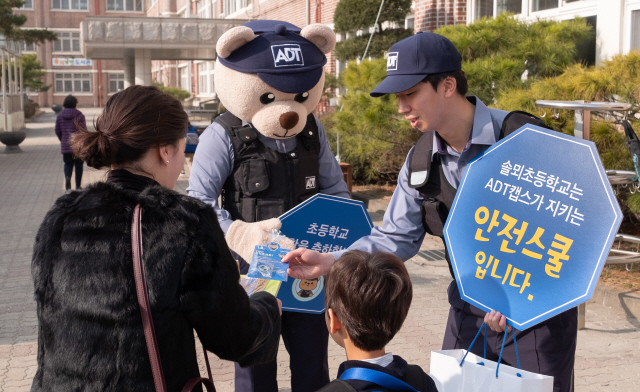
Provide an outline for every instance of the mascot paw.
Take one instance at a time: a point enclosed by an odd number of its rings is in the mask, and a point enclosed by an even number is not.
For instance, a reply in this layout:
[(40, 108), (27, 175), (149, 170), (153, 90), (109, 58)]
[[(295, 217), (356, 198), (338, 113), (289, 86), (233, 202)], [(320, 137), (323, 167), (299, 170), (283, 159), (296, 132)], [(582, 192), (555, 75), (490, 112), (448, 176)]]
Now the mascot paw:
[[(272, 218), (272, 219), (251, 223), (244, 222), (239, 220), (234, 221), (229, 228), (226, 235), (226, 240), (229, 247), (231, 249), (243, 258), (247, 263), (251, 262), (255, 246), (268, 243), (271, 239), (271, 230), (279, 230), (282, 224), (278, 218)], [(289, 249), (294, 249), (295, 245), (293, 241), (287, 237), (281, 236), (278, 242), (282, 248)]]

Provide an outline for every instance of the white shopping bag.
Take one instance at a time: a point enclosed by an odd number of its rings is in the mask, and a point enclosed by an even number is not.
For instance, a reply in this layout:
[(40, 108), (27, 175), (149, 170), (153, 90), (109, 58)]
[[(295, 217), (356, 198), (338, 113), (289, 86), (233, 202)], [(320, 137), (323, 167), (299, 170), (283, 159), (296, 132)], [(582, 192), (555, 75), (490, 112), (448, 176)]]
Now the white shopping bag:
[(456, 350), (431, 351), (430, 375), (434, 381), (439, 392), (551, 392), (553, 388), (553, 377), (538, 374), (511, 367), (504, 364), (500, 365), (497, 379), (496, 372), (497, 363), (469, 353), (461, 367), (460, 363), (467, 350)]

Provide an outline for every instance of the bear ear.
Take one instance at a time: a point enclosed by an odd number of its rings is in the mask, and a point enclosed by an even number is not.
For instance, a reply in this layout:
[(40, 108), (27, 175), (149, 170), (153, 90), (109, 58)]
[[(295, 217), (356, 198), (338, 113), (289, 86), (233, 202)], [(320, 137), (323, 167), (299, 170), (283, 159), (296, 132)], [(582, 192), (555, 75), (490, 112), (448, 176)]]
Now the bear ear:
[(217, 42), (216, 47), (217, 55), (223, 58), (227, 58), (231, 53), (243, 45), (251, 41), (255, 38), (255, 34), (251, 28), (244, 26), (238, 26), (229, 30), (222, 35)]
[(336, 42), (336, 38), (335, 34), (331, 28), (323, 24), (310, 24), (303, 29), (300, 33), (301, 36), (312, 42), (325, 54), (329, 53), (334, 49)]

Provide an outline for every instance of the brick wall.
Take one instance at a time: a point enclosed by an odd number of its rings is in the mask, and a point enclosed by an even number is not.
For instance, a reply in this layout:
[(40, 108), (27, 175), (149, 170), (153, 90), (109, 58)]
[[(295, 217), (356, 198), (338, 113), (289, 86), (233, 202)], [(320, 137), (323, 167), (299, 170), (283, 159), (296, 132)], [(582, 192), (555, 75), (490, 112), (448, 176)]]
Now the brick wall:
[[(106, 103), (109, 92), (109, 73), (123, 73), (123, 61), (115, 60), (94, 60), (92, 66), (85, 67), (53, 66), (53, 58), (84, 58), (81, 52), (53, 53), (53, 42), (48, 42), (36, 46), (37, 59), (43, 64), (46, 73), (43, 79), (45, 85), (51, 86), (48, 91), (39, 93), (35, 96), (31, 94), (30, 98), (37, 102), (40, 106), (45, 107), (55, 104), (61, 104), (68, 93), (55, 91), (55, 73), (91, 74), (91, 93), (70, 93), (76, 96), (80, 107), (95, 106)], [(89, 15), (130, 16), (144, 16), (144, 12), (107, 12), (106, 7), (106, 1), (100, 0), (88, 0), (88, 10), (69, 11), (65, 10), (52, 10), (52, 0), (33, 0), (33, 10), (15, 10), (15, 14), (24, 14), (28, 18), (23, 28), (42, 28), (46, 27), (53, 31), (67, 31), (79, 32), (80, 23)], [(144, 0), (147, 5), (149, 0)], [(96, 13), (96, 4), (98, 8)]]
[(467, 4), (467, 0), (416, 0), (414, 3), (414, 13), (415, 17), (414, 26), (414, 31), (434, 31), (438, 28), (443, 26), (457, 24), (466, 24)]

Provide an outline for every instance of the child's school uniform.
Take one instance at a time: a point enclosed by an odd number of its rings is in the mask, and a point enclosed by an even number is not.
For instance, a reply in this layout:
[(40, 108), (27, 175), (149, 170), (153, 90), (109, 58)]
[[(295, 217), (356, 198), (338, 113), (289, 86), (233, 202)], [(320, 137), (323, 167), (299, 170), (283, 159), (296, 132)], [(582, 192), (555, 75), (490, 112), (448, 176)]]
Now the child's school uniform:
[(367, 360), (349, 360), (342, 363), (339, 368), (338, 373), (338, 378), (333, 381), (318, 391), (319, 392), (397, 392), (399, 389), (390, 389), (371, 381), (359, 379), (341, 379), (347, 370), (355, 368), (362, 368), (369, 369), (384, 373), (400, 380), (404, 382), (420, 392), (438, 392), (435, 384), (431, 377), (427, 374), (417, 365), (410, 365), (403, 359), (399, 356), (388, 353), (383, 356), (378, 358)]

